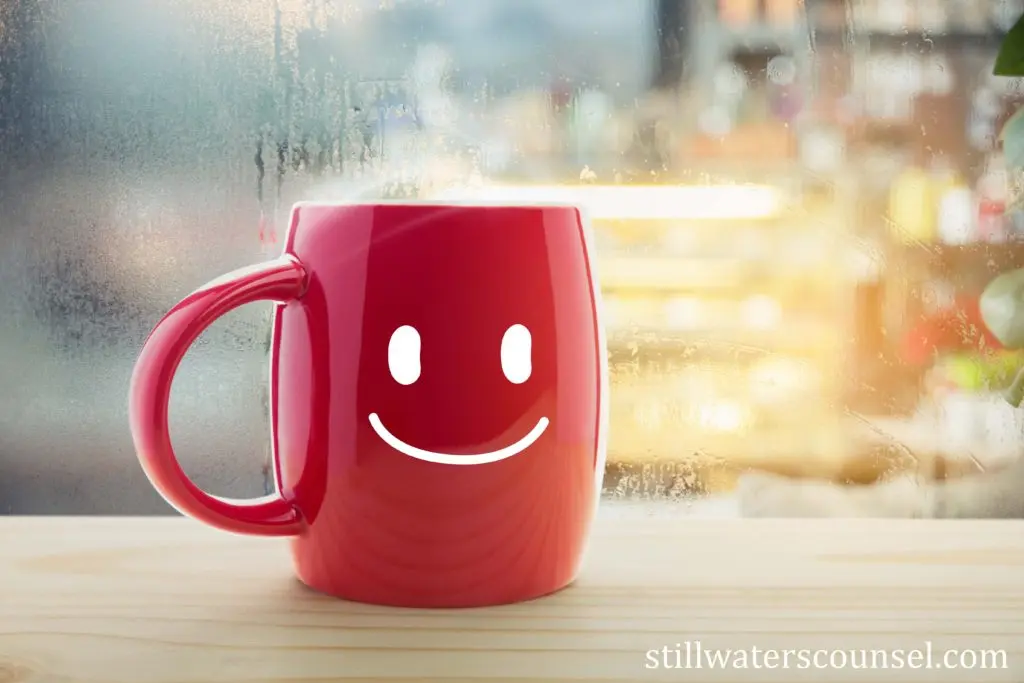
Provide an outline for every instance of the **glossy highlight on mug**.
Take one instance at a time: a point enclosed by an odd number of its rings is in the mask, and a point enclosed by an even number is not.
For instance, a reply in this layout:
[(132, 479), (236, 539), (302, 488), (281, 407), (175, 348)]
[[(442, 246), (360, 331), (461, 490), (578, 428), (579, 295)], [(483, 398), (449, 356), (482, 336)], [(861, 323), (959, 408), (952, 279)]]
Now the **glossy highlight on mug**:
[(549, 423), (548, 417), (541, 417), (531, 431), (517, 442), (497, 450), (483, 453), (465, 455), (441, 453), (422, 449), (407, 443), (392, 434), (384, 425), (376, 413), (371, 413), (368, 418), (374, 430), (381, 439), (394, 449), (410, 457), (437, 464), (460, 465), (476, 465), (493, 463), (509, 458), (522, 452), (531, 446), (545, 431)]

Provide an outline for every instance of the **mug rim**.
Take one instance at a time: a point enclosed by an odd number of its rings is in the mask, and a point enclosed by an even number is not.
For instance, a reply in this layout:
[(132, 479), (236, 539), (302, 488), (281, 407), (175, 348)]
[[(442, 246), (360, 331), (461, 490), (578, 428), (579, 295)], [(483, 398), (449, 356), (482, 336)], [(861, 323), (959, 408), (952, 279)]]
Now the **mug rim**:
[(295, 202), (292, 207), (293, 211), (300, 208), (338, 208), (351, 207), (356, 208), (379, 207), (438, 208), (530, 208), (545, 209), (549, 208), (568, 209), (584, 212), (585, 208), (581, 205), (568, 202), (530, 200), (526, 201), (474, 199), (468, 200), (440, 199), (400, 199), (360, 200), (303, 200)]
[(553, 210), (571, 213), (576, 224), (582, 228), (582, 238), (588, 254), (593, 254), (593, 236), (587, 227), (590, 217), (586, 207), (565, 202), (528, 201), (524, 202), (492, 200), (472, 200), (463, 202), (458, 200), (412, 199), (397, 198), (377, 200), (303, 200), (295, 202), (290, 209), (288, 222), (284, 237), (282, 254), (294, 254), (295, 240), (301, 224), (318, 217), (312, 215), (302, 218), (302, 209), (319, 210), (329, 212), (342, 209), (366, 209), (387, 208), (432, 209), (436, 211), (495, 210)]

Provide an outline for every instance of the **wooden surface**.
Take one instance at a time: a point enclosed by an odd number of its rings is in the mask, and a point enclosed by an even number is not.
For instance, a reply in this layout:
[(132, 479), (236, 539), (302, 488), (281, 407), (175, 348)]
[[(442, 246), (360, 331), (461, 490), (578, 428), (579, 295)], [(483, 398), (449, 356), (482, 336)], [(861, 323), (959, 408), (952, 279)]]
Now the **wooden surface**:
[[(161, 682), (291, 683), (335, 680), (444, 682), (473, 681), (905, 681), (1024, 681), (1024, 522), (702, 520), (676, 516), (617, 515), (611, 505), (602, 514), (585, 570), (574, 587), (541, 601), (496, 609), (414, 612), (347, 603), (313, 594), (292, 579), (284, 541), (230, 536), (181, 518), (0, 518), (0, 681), (138, 683)], [(949, 649), (1006, 650), (1008, 669), (941, 670), (785, 669), (776, 658), (774, 668), (755, 668), (646, 669), (648, 651), (699, 640), (704, 649), (835, 650), (925, 649), (929, 640), (936, 658)]]

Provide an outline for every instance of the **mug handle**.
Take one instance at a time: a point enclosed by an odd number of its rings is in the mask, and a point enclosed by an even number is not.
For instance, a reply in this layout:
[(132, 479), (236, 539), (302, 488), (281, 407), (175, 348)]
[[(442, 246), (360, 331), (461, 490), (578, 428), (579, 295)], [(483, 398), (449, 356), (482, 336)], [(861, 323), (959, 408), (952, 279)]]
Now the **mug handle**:
[(294, 258), (287, 255), (279, 259), (236, 270), (203, 286), (181, 301), (158, 322), (146, 340), (133, 371), (129, 395), (129, 420), (137, 456), (150, 482), (165, 499), (181, 513), (220, 529), (241, 534), (268, 536), (293, 536), (302, 532), (306, 524), (299, 509), (284, 498), (280, 491), (259, 499), (236, 501), (213, 496), (203, 491), (186, 476), (176, 457), (169, 437), (168, 412), (171, 385), (180, 362), (192, 344), (211, 323), (228, 312), (245, 304), (267, 300), (284, 303), (298, 299), (305, 291), (307, 279), (306, 269)]

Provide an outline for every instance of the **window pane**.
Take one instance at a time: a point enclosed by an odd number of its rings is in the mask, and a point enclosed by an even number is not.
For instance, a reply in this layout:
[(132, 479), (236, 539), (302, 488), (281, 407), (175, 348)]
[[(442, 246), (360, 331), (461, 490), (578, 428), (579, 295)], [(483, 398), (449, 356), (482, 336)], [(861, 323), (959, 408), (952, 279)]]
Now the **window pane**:
[[(733, 511), (738, 474), (751, 468), (805, 478), (866, 484), (895, 472), (969, 472), (997, 466), (1015, 453), (1020, 415), (1000, 397), (1022, 362), (1018, 350), (1003, 349), (979, 317), (979, 295), (995, 276), (1024, 265), (1021, 215), (1008, 208), (1018, 171), (1003, 158), (997, 132), (1022, 101), (1017, 80), (990, 76), (1000, 38), (1022, 10), (1016, 3), (987, 1), (603, 0), (103, 0), (9, 0), (0, 8), (0, 383), (0, 511), (19, 513), (167, 513), (137, 464), (127, 426), (127, 381), (146, 333), (176, 301), (214, 276), (279, 254), (291, 204), (306, 199), (438, 198), (470, 188), (513, 187), (590, 204), (606, 313), (612, 393), (606, 497), (689, 503), (707, 497)], [(268, 306), (249, 306), (215, 323), (184, 361), (172, 394), (171, 426), (184, 466), (200, 486), (220, 495), (256, 496), (270, 487), (267, 381)]]

